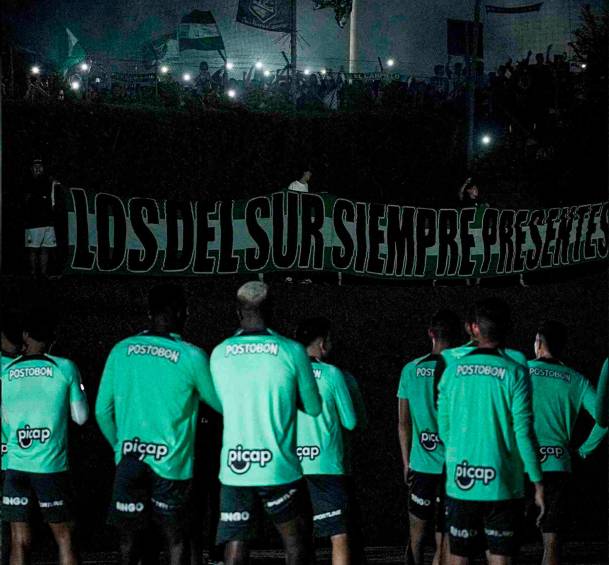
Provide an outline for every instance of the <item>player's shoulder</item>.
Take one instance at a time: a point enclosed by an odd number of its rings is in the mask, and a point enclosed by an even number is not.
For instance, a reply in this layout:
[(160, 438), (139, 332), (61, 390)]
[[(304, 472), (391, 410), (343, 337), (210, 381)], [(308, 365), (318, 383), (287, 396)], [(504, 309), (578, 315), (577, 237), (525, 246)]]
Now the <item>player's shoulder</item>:
[(411, 359), (404, 364), (402, 371), (403, 374), (407, 374), (416, 371), (417, 367), (423, 364), (430, 362), (435, 362), (438, 360), (430, 354), (426, 354), (421, 356)]
[(503, 351), (507, 357), (516, 362), (522, 365), (526, 368), (527, 366), (527, 358), (525, 354), (521, 351), (516, 349), (510, 348), (503, 348)]
[(178, 348), (190, 357), (196, 361), (205, 361), (209, 360), (209, 356), (205, 350), (201, 347), (181, 338), (176, 340), (176, 347)]
[(74, 361), (65, 357), (47, 354), (45, 354), (48, 363), (55, 366), (64, 373), (71, 374), (78, 371), (78, 369)]
[(330, 382), (334, 383), (338, 381), (342, 382), (346, 382), (345, 376), (343, 372), (340, 368), (335, 365), (328, 363), (324, 361), (318, 361), (312, 365), (316, 368), (321, 369), (323, 378), (327, 379)]
[(307, 356), (305, 347), (299, 342), (286, 336), (282, 335), (278, 333), (273, 330), (269, 330), (270, 335), (275, 339), (280, 347), (284, 348), (286, 352), (294, 355), (303, 356), (301, 355)]

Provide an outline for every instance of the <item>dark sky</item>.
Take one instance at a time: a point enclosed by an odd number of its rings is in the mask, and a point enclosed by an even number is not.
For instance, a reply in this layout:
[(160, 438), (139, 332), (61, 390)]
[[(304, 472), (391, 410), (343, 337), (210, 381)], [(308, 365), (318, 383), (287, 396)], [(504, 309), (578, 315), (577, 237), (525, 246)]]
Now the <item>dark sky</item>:
[[(180, 16), (194, 8), (212, 10), (221, 29), (229, 58), (235, 62), (238, 69), (246, 67), (258, 57), (273, 66), (282, 66), (281, 49), (289, 50), (289, 44), (281, 40), (282, 34), (266, 32), (234, 23), (237, 0), (3, 0), (5, 21), (20, 44), (45, 54), (66, 24), (90, 53), (104, 53), (116, 58), (138, 60), (143, 43), (156, 35), (172, 31)], [(474, 0), (356, 0), (358, 4), (358, 58), (360, 69), (366, 71), (376, 70), (376, 58), (395, 57), (398, 72), (420, 76), (431, 74), (433, 65), (446, 61), (446, 18), (466, 19), (473, 11)], [(545, 0), (541, 13), (516, 16), (489, 15), (485, 19), (485, 46), (487, 67), (493, 66), (509, 56), (523, 57), (530, 46), (534, 52), (544, 50), (551, 42), (555, 52), (563, 50), (569, 38), (569, 32), (577, 27), (579, 6), (585, 2), (576, 0)], [(304, 40), (300, 42), (299, 55), (301, 64), (312, 68), (348, 66), (348, 25), (342, 30), (337, 26), (330, 10), (312, 11), (312, 0), (299, 0), (299, 29)], [(510, 6), (526, 4), (530, 0), (487, 0), (495, 5)], [(196, 65), (197, 61), (185, 59), (184, 65)], [(601, 5), (603, 0), (593, 0), (592, 4)], [(208, 57), (213, 66), (214, 56)]]

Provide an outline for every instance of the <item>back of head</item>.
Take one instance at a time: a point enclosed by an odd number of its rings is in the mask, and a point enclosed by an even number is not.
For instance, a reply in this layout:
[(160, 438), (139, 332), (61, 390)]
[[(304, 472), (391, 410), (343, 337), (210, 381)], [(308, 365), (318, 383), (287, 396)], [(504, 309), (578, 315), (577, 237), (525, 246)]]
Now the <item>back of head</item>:
[(327, 339), (331, 329), (331, 324), (329, 320), (323, 317), (316, 317), (302, 320), (297, 328), (295, 336), (296, 340), (302, 344), (305, 348), (312, 344), (317, 338)]
[(488, 340), (503, 344), (511, 328), (510, 312), (509, 307), (504, 301), (498, 298), (486, 298), (475, 303), (474, 312), (475, 320), (473, 320), (479, 327), (481, 337)]
[(259, 281), (250, 281), (241, 286), (237, 292), (237, 299), (240, 311), (244, 316), (251, 315), (258, 315), (263, 316), (268, 313), (269, 301), (269, 286), (263, 282)]
[(164, 315), (166, 316), (180, 314), (184, 313), (186, 308), (186, 299), (183, 289), (178, 285), (169, 283), (159, 285), (152, 288), (149, 293), (148, 300), (149, 311), (152, 317)]
[(430, 331), (437, 340), (446, 342), (450, 344), (456, 343), (461, 334), (461, 327), (459, 318), (453, 311), (446, 309), (441, 309), (434, 313), (431, 319), (429, 329)]
[(23, 333), (27, 335), (29, 339), (49, 346), (55, 339), (56, 323), (55, 315), (48, 310), (40, 308), (33, 308), (26, 316), (23, 323)]
[(567, 341), (567, 327), (562, 323), (555, 320), (543, 320), (540, 324), (537, 330), (537, 334), (553, 357), (557, 358), (561, 356), (564, 351)]

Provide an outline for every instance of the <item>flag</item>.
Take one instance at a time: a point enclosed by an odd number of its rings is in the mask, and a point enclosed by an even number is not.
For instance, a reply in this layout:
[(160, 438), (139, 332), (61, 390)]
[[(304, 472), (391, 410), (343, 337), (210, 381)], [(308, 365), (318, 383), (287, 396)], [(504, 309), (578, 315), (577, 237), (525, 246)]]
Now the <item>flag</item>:
[(504, 7), (489, 5), (485, 6), (487, 13), (514, 14), (519, 14), (523, 13), (536, 12), (540, 10), (543, 2), (534, 4), (514, 7)]
[(352, 9), (352, 0), (314, 0), (314, 10), (322, 9), (330, 7), (334, 9), (336, 22), (342, 28), (345, 26)]
[(174, 60), (179, 57), (178, 42), (176, 38), (176, 32), (174, 32), (161, 35), (152, 41), (144, 44), (143, 47), (143, 59), (145, 64), (148, 68), (168, 59), (170, 60)]
[(65, 76), (71, 68), (83, 62), (86, 58), (86, 53), (80, 42), (70, 29), (66, 27), (65, 30), (67, 36), (62, 55), (59, 62), (59, 72)]
[(275, 31), (289, 33), (291, 30), (291, 5), (290, 0), (239, 0), (236, 18), (237, 22), (250, 26), (269, 31)]
[(225, 49), (221, 34), (219, 28), (211, 11), (194, 10), (183, 17), (179, 26), (179, 51), (190, 50), (215, 51), (220, 51)]

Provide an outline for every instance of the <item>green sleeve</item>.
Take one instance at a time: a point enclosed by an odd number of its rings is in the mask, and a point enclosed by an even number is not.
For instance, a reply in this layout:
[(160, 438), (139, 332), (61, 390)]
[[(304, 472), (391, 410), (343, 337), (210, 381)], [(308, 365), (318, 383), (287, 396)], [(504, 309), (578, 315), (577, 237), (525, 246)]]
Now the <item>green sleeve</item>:
[(529, 379), (527, 378), (525, 368), (519, 365), (516, 371), (512, 403), (512, 417), (515, 436), (519, 451), (524, 464), (525, 470), (532, 482), (539, 482), (542, 478), (541, 466), (537, 454), (538, 452), (533, 429), (533, 419)]
[(589, 456), (599, 445), (608, 433), (608, 429), (595, 424), (590, 434), (584, 443), (580, 447), (578, 450), (579, 457), (585, 458)]
[(357, 418), (349, 390), (342, 372), (336, 368), (335, 377), (333, 380), (333, 391), (341, 423), (344, 428), (350, 431), (354, 429), (357, 423)]
[(450, 382), (450, 375), (446, 370), (443, 374), (439, 384), (438, 391), (438, 431), (441, 441), (446, 445), (448, 441), (450, 428), (449, 421), (449, 404), (450, 394), (449, 390)]
[(607, 427), (609, 424), (609, 358), (605, 360), (605, 361), (601, 370), (597, 387), (597, 394), (595, 410), (595, 419), (600, 426)]
[(292, 349), (292, 357), (294, 362), (297, 380), (298, 394), (301, 404), (302, 410), (307, 414), (311, 416), (316, 416), (320, 414), (322, 409), (322, 403), (313, 373), (311, 363), (304, 348), (300, 344), (294, 343)]
[(192, 355), (192, 368), (195, 382), (195, 386), (201, 400), (207, 404), (218, 413), (222, 413), (222, 406), (214, 386), (210, 370), (209, 358), (203, 351), (198, 348), (194, 348)]
[(88, 404), (80, 373), (76, 365), (68, 360), (68, 365), (67, 367), (70, 380), (69, 395), (70, 410), (72, 419), (75, 422), (79, 425), (83, 425), (87, 421), (89, 414)]
[(411, 364), (407, 364), (402, 370), (401, 374), (398, 388), (397, 397), (401, 399), (408, 399), (408, 370)]
[(103, 372), (97, 397), (95, 409), (96, 418), (101, 432), (110, 444), (113, 449), (116, 449), (116, 445), (118, 441), (115, 419), (114, 394), (114, 386), (115, 370), (113, 356), (111, 352)]
[[(607, 433), (608, 429), (595, 424), (590, 434), (584, 443), (580, 447), (578, 450), (578, 454), (583, 458), (585, 458), (591, 454), (601, 442)], [(581, 404), (588, 413), (594, 417), (596, 408), (596, 395), (594, 389), (588, 381), (582, 377), (581, 379), (582, 387)]]
[(360, 430), (365, 428), (368, 422), (365, 404), (361, 391), (356, 380), (350, 372), (343, 372), (347, 386), (349, 390), (356, 415), (357, 423), (357, 428)]

